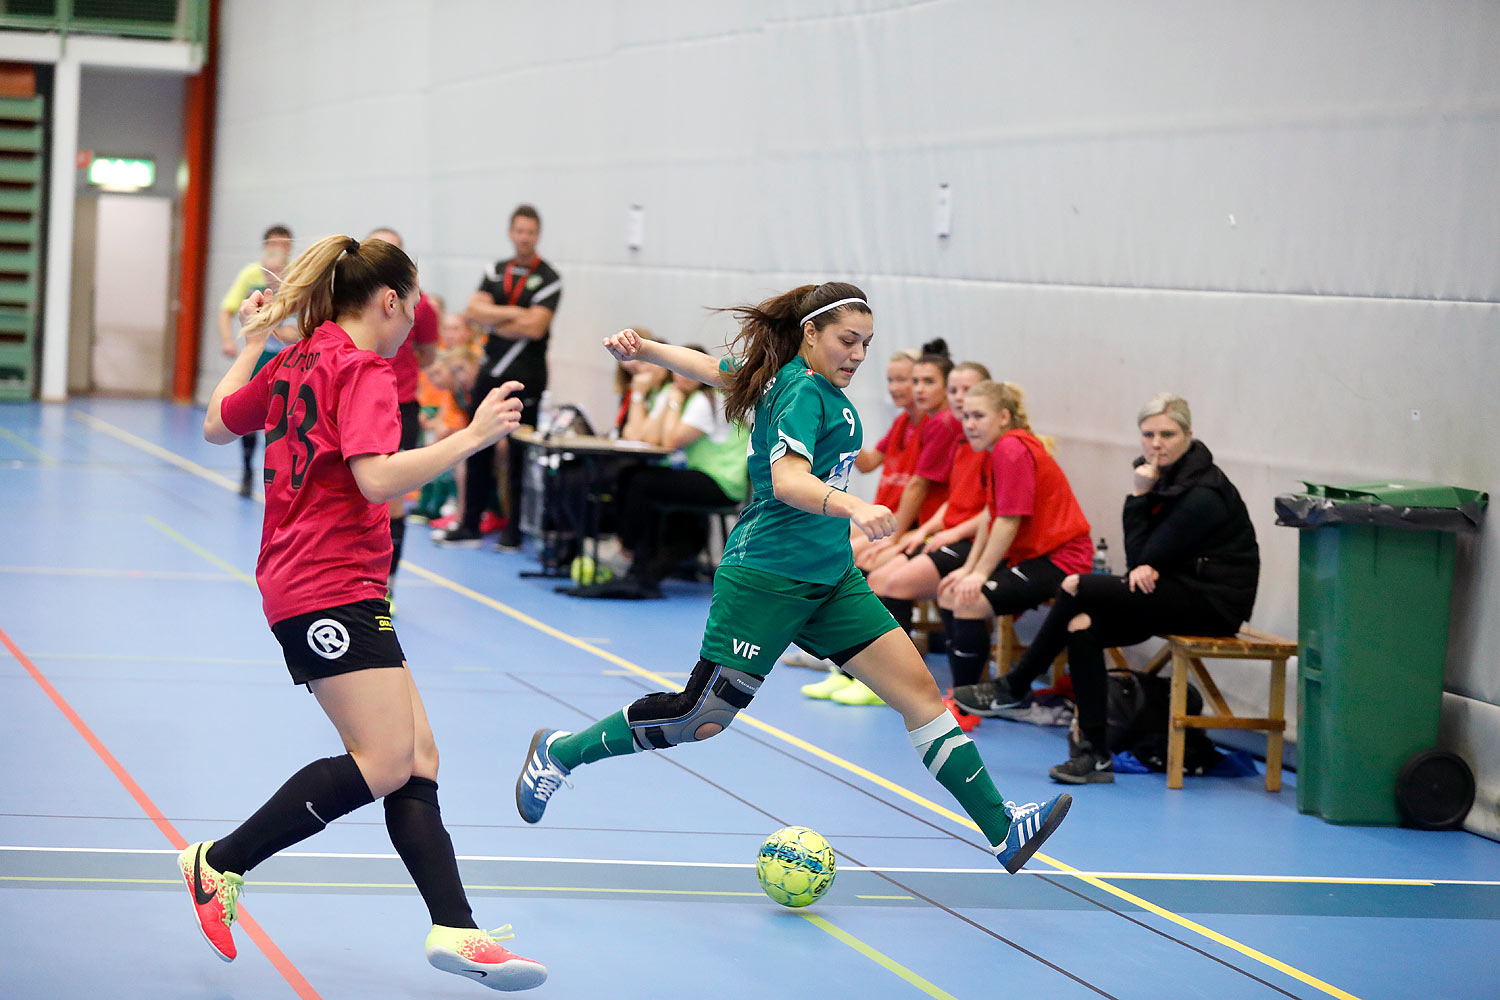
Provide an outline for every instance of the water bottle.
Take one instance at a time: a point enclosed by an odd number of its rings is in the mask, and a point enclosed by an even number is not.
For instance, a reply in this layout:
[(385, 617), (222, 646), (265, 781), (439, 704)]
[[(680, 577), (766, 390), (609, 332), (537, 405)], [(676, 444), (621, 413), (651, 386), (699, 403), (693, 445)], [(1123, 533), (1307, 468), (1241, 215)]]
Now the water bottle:
[(1095, 574), (1112, 575), (1112, 570), (1109, 564), (1108, 549), (1106, 538), (1101, 537), (1098, 542), (1094, 553), (1092, 571)]
[(556, 413), (550, 390), (544, 390), (540, 396), (538, 412), (537, 433), (544, 437), (550, 436), (556, 417)]

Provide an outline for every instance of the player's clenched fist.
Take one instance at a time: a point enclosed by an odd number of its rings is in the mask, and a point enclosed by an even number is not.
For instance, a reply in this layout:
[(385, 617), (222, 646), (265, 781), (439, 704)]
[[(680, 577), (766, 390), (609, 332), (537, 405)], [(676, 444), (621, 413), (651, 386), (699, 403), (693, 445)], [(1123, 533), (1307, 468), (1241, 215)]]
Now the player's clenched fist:
[(642, 342), (638, 333), (632, 329), (625, 329), (603, 340), (603, 344), (607, 351), (618, 361), (623, 362), (636, 358), (640, 351)]
[(490, 391), (478, 406), (470, 423), (471, 430), (487, 445), (492, 444), (512, 432), (519, 426), (522, 404), (520, 398), (514, 398), (513, 394), (524, 388), (522, 383), (512, 380)]
[(893, 513), (886, 506), (869, 504), (856, 500), (857, 506), (851, 511), (850, 520), (869, 540), (874, 541), (891, 536), (896, 530), (896, 521)]

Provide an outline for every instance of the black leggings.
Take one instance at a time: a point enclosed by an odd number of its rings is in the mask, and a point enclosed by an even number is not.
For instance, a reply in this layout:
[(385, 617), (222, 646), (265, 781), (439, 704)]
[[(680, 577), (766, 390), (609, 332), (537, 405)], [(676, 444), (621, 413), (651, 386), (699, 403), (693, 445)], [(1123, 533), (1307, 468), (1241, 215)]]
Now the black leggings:
[[(1190, 583), (1179, 578), (1160, 576), (1152, 593), (1132, 592), (1125, 577), (1081, 574), (1076, 597), (1059, 588), (1047, 618), (1015, 669), (1007, 677), (1013, 694), (1022, 695), (1065, 647), (1069, 655), (1069, 669), (1074, 686), (1080, 732), (1098, 753), (1106, 749), (1107, 685), (1104, 650), (1111, 647), (1133, 645), (1159, 634), (1234, 635), (1241, 622), (1230, 622), (1209, 604)], [(1069, 633), (1068, 623), (1079, 614), (1087, 614), (1091, 620), (1089, 628)]]
[(621, 498), (618, 531), (621, 544), (633, 553), (631, 574), (646, 580), (659, 580), (679, 562), (697, 553), (707, 542), (707, 518), (702, 515), (685, 512), (659, 513), (662, 504), (686, 504), (727, 506), (734, 503), (710, 476), (697, 470), (652, 466), (641, 466), (623, 471), (620, 482)]
[[(488, 446), (467, 458), (462, 527), (477, 532), (482, 514), (493, 502), (497, 494), (495, 446)], [(520, 502), (527, 449), (516, 441), (507, 441), (508, 454), (507, 475), (510, 523), (504, 534), (514, 537), (519, 531)], [(521, 423), (536, 427), (540, 393), (522, 397)], [(490, 390), (502, 383), (484, 376), (474, 387), (471, 398), (475, 409)]]
[(243, 474), (245, 479), (251, 479), (253, 472), (253, 461), (259, 436), (258, 432), (252, 432), (241, 437), (243, 461)]

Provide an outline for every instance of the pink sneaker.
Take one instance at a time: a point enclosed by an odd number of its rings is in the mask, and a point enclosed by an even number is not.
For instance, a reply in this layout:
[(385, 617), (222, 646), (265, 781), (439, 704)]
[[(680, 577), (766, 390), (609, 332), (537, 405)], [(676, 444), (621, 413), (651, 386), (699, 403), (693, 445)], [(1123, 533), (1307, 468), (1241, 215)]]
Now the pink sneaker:
[(472, 928), (456, 928), (434, 925), (426, 940), (425, 946), (428, 962), (438, 969), (472, 979), (492, 989), (510, 991), (529, 989), (540, 985), (547, 979), (548, 971), (541, 963), (515, 954), (498, 943), (514, 938), (509, 924), (490, 932)]

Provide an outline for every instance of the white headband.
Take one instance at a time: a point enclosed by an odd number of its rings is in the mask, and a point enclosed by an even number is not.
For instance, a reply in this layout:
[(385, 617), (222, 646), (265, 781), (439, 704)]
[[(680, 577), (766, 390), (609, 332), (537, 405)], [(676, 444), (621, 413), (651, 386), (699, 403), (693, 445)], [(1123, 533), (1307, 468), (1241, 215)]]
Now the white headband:
[(857, 297), (850, 297), (841, 299), (817, 309), (804, 316), (800, 322), (799, 327), (815, 317), (823, 313), (848, 304), (857, 303), (865, 305), (868, 310), (868, 303), (863, 298)]

